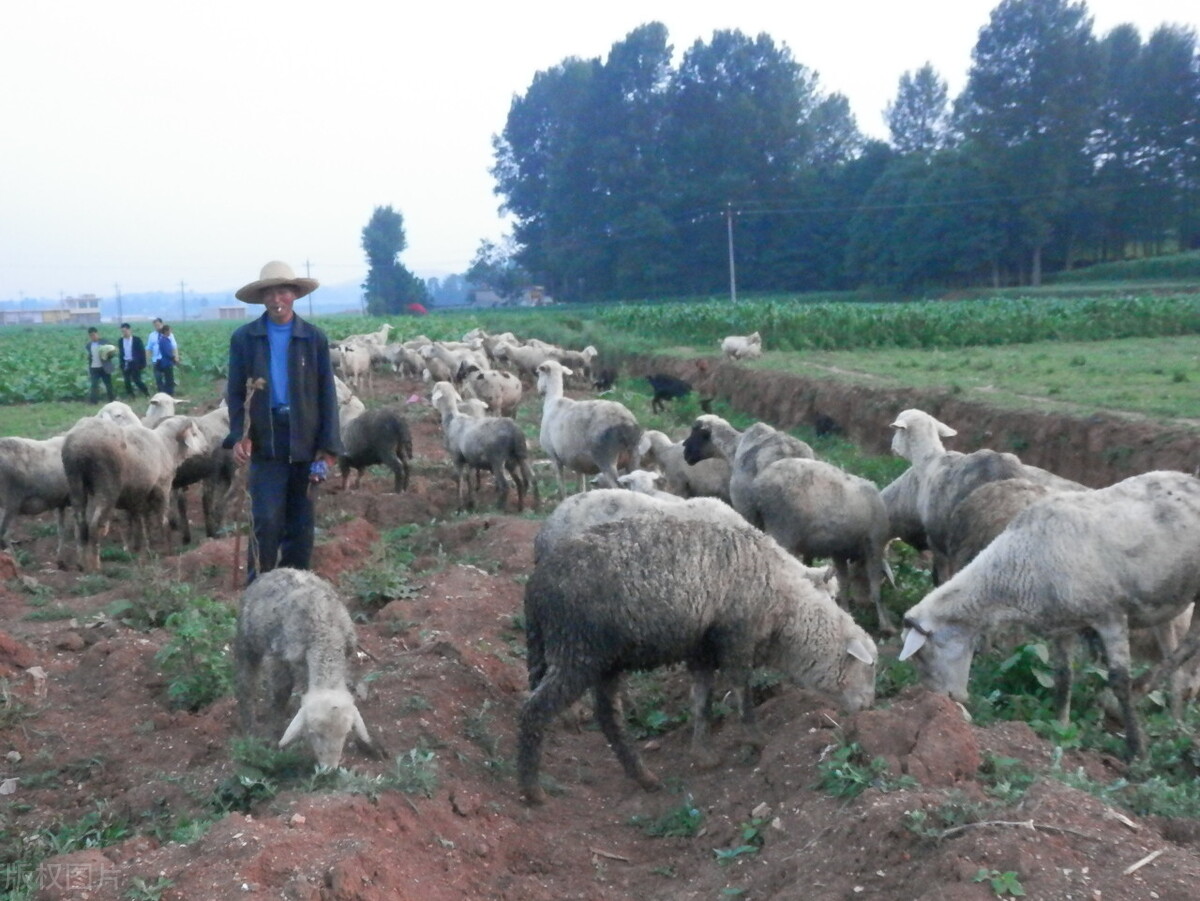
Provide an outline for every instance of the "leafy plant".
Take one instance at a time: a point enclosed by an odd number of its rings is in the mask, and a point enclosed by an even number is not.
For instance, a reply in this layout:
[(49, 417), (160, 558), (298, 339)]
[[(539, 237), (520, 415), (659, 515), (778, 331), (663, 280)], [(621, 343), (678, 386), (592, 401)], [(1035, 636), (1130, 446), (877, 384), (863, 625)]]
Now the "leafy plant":
[(822, 757), (818, 764), (818, 771), (820, 775), (819, 786), (836, 797), (847, 798), (856, 797), (868, 788), (873, 787), (885, 791), (898, 787), (906, 787), (916, 784), (910, 777), (901, 777), (898, 781), (887, 778), (888, 764), (883, 758), (867, 759), (862, 747), (857, 742), (841, 744)]
[(763, 818), (755, 817), (740, 825), (739, 835), (741, 843), (732, 847), (723, 849), (713, 849), (718, 864), (723, 866), (741, 856), (757, 854), (764, 844), (765, 840), (762, 830), (766, 823)]
[(125, 897), (131, 901), (160, 901), (165, 891), (174, 885), (173, 880), (161, 875), (156, 881), (150, 883), (141, 877), (132, 877), (130, 888), (125, 892)]
[(165, 627), (173, 638), (157, 653), (155, 660), (169, 677), (168, 695), (173, 704), (194, 712), (229, 693), (232, 687), (232, 667), (226, 649), (233, 638), (236, 626), (235, 611), (223, 603), (201, 596), (191, 598), (183, 608), (167, 616)]
[(996, 896), (1000, 897), (1009, 896), (1018, 897), (1027, 895), (1015, 871), (1000, 871), (993, 869), (980, 868), (972, 881), (976, 883), (988, 882)]
[(704, 818), (703, 812), (696, 806), (690, 793), (681, 803), (669, 809), (656, 818), (643, 815), (636, 815), (630, 819), (630, 824), (639, 827), (645, 835), (653, 837), (693, 837), (698, 834), (703, 824)]

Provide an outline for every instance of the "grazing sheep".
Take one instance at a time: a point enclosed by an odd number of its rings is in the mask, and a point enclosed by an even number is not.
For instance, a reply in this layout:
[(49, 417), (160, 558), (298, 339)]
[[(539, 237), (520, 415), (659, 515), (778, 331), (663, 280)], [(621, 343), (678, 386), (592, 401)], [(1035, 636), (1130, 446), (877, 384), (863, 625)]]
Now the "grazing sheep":
[(337, 460), (342, 479), (341, 488), (346, 489), (351, 468), (356, 471), (355, 490), (359, 487), (365, 469), (370, 465), (385, 464), (394, 474), (394, 493), (406, 491), (409, 483), (409, 463), (413, 455), (411, 432), (400, 406), (387, 406), (366, 411), (341, 424), (341, 434), (344, 452)]
[(560, 500), (566, 496), (564, 472), (568, 468), (582, 474), (600, 473), (605, 487), (617, 487), (617, 467), (623, 462), (636, 463), (638, 445), (643, 431), (633, 414), (619, 402), (598, 399), (578, 401), (565, 397), (563, 389), (563, 376), (572, 372), (554, 360), (546, 360), (537, 367), (537, 389), (544, 397), (544, 401), (539, 442), (555, 467)]
[(744, 519), (727, 505), (713, 498), (666, 498), (620, 489), (597, 489), (571, 496), (562, 501), (546, 519), (534, 540), (534, 562), (540, 561), (556, 545), (567, 538), (576, 537), (594, 525), (644, 514), (660, 514), (686, 520), (718, 522), (731, 528), (752, 529)]
[(70, 501), (69, 488), (61, 454), (64, 436), (56, 436), (45, 440), (11, 437), (0, 438), (0, 544), (0, 548), (8, 548), (7, 532), (18, 515), (35, 515), (54, 509), (57, 518), (59, 539), (56, 554), (57, 566), (66, 567), (65, 551), (67, 530), (66, 511)]
[(955, 506), (948, 520), (945, 568), (939, 576), (943, 582), (960, 571), (1003, 531), (1016, 515), (1030, 505), (1058, 492), (1054, 489), (1023, 478), (1015, 478), (985, 483), (976, 488)]
[(99, 538), (106, 533), (114, 511), (121, 508), (129, 512), (135, 550), (147, 547), (152, 528), (158, 526), (169, 537), (167, 514), (171, 486), (177, 469), (184, 460), (204, 453), (207, 446), (203, 436), (189, 417), (175, 416), (162, 421), (153, 430), (138, 424), (123, 427), (110, 420), (93, 417), (82, 419), (66, 433), (61, 452), (75, 518), (80, 563), (85, 570), (99, 570)]
[(762, 353), (761, 335), (756, 331), (747, 336), (728, 336), (721, 340), (720, 345), (721, 351), (728, 357), (735, 360), (750, 359), (760, 357)]
[(911, 467), (882, 489), (881, 493), (889, 518), (891, 537), (898, 538), (919, 552), (928, 551), (928, 541), (917, 506), (920, 483), (917, 470)]
[[(1076, 632), (1089, 627), (1101, 638), (1107, 656), (1110, 686), (1121, 704), (1128, 753), (1132, 758), (1142, 753), (1142, 738), (1133, 705), (1130, 672), (1129, 628), (1165, 625), (1200, 597), (1200, 480), (1178, 472), (1157, 471), (1135, 476), (1104, 489), (1056, 494), (1025, 508), (970, 564), (905, 613), (905, 644), (899, 659), (913, 658), (927, 687), (965, 702), (969, 671), (977, 639), (989, 630), (1007, 624), (1023, 625), (1055, 638), (1056, 702), (1060, 719), (1065, 723), (1069, 712), (1071, 673), (1068, 650)], [(1195, 653), (1200, 642), (1200, 619), (1196, 619), (1174, 656), (1159, 669), (1173, 672)]]
[(519, 375), (528, 376), (536, 382), (538, 378), (538, 367), (547, 360), (554, 360), (559, 349), (550, 345), (536, 345), (532, 343), (521, 345), (508, 341), (500, 341), (495, 346), (494, 351), (498, 360), (509, 363), (516, 368)]
[[(477, 417), (461, 413), (458, 408), (460, 397), (449, 382), (437, 382), (430, 399), (441, 414), (445, 445), (455, 468), (459, 509), (474, 508), (475, 487), (471, 481), (468, 468), (479, 469), (486, 468), (494, 475), (498, 496), (497, 505), (502, 511), (506, 506), (508, 491), (507, 471), (517, 488), (517, 511), (523, 508), (526, 494), (532, 489), (531, 507), (536, 508), (540, 501), (537, 485), (529, 466), (527, 444), (524, 434), (510, 417)], [(464, 505), (464, 482), (466, 487), (466, 499)]]
[(681, 379), (665, 374), (654, 374), (646, 377), (653, 391), (651, 405), (653, 413), (658, 413), (663, 410), (665, 402), (687, 396), (692, 390), (691, 384)]
[(95, 418), (111, 421), (123, 427), (142, 426), (142, 421), (128, 404), (120, 401), (114, 401), (106, 404), (97, 411)]
[(755, 522), (750, 513), (752, 506), (748, 493), (755, 477), (771, 463), (791, 457), (812, 459), (816, 456), (808, 444), (763, 422), (758, 422), (739, 434), (726, 420), (712, 414), (703, 414), (694, 421), (691, 432), (684, 442), (684, 458), (691, 465), (714, 455), (723, 456), (731, 465), (729, 492), (731, 505), (753, 523), (761, 527), (761, 523)]
[(360, 344), (347, 344), (343, 342), (337, 346), (334, 356), (335, 362), (343, 378), (354, 388), (359, 388), (365, 378), (369, 386), (372, 382), (371, 357), (370, 349)]
[(565, 367), (570, 369), (583, 380), (584, 384), (591, 384), (592, 364), (599, 352), (594, 346), (589, 345), (581, 351), (566, 349), (559, 349), (553, 356)]
[(760, 527), (789, 551), (806, 560), (815, 557), (829, 557), (833, 561), (842, 590), (841, 603), (847, 608), (851, 600), (873, 604), (881, 632), (895, 633), (893, 620), (883, 605), (880, 591), (884, 576), (891, 576), (884, 556), (890, 532), (887, 511), (879, 491), (875, 484), (822, 461), (790, 457), (774, 462), (759, 472), (746, 494), (746, 519)]
[(260, 682), (265, 663), (268, 736), (279, 735), (293, 687), (304, 686), (299, 709), (279, 738), (280, 748), (305, 735), (320, 766), (338, 767), (347, 736), (351, 733), (372, 754), (382, 757), (382, 750), (371, 738), (347, 684), (346, 662), (357, 646), (356, 632), (348, 612), (330, 584), (311, 572), (279, 567), (258, 577), (244, 592), (239, 610), (234, 648), (236, 693), (242, 732), (248, 736), (259, 735)]
[(468, 394), (484, 402), (493, 414), (499, 416), (514, 416), (523, 398), (523, 387), (520, 379), (512, 373), (499, 370), (480, 370), (471, 366), (465, 374), (464, 389)]
[(724, 458), (718, 455), (690, 464), (685, 460), (684, 442), (672, 442), (666, 434), (657, 430), (647, 429), (638, 447), (641, 465), (655, 464), (662, 470), (666, 490), (682, 497), (717, 497), (729, 504), (730, 463)]
[(686, 662), (693, 677), (693, 750), (704, 764), (716, 762), (706, 743), (716, 669), (728, 677), (751, 742), (762, 743), (754, 731), (748, 683), (754, 667), (768, 666), (784, 671), (797, 684), (831, 694), (852, 712), (873, 704), (876, 651), (873, 640), (810, 579), (807, 571), (766, 536), (709, 522), (678, 522), (659, 516), (640, 516), (595, 526), (579, 537), (560, 543), (539, 561), (526, 587), (524, 609), (531, 694), (520, 711), (517, 768), (521, 793), (530, 804), (545, 800), (538, 776), (545, 729), (558, 713), (591, 688), (596, 719), (626, 773), (648, 791), (660, 785), (625, 737), (616, 707), (623, 673)]

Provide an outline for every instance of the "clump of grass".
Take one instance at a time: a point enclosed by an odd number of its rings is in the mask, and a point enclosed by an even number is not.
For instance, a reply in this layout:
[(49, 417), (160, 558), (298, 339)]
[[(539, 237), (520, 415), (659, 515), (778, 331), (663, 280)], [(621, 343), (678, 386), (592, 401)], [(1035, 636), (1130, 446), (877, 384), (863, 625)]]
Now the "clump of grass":
[(681, 803), (670, 808), (657, 817), (652, 817), (645, 815), (635, 815), (630, 820), (630, 824), (639, 827), (644, 834), (651, 837), (678, 837), (691, 838), (698, 834), (703, 825), (704, 814), (694, 802), (692, 796), (688, 793)]
[(225, 604), (204, 596), (191, 597), (182, 608), (168, 615), (163, 625), (172, 637), (154, 658), (169, 677), (167, 692), (172, 704), (194, 712), (232, 691), (232, 665), (226, 649), (234, 637), (237, 615)]

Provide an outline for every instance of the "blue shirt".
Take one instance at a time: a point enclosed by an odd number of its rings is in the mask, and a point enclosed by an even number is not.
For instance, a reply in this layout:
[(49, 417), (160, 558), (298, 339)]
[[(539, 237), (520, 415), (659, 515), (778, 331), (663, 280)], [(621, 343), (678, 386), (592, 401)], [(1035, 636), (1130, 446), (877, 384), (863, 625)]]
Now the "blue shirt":
[(289, 405), (288, 349), (292, 332), (292, 321), (282, 326), (268, 320), (266, 325), (270, 352), (270, 364), (269, 387), (272, 407)]

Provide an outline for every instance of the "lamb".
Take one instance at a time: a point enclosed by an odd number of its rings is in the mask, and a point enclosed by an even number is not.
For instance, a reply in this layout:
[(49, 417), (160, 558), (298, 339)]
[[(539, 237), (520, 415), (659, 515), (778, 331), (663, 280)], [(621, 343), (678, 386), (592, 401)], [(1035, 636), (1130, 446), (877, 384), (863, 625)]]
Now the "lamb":
[(351, 469), (356, 470), (355, 489), (359, 487), (365, 468), (377, 464), (386, 465), (394, 475), (394, 492), (399, 493), (408, 490), (410, 464), (413, 454), (411, 433), (401, 408), (397, 406), (387, 406), (364, 411), (341, 424), (341, 434), (344, 450), (337, 461), (341, 477), (341, 488), (345, 491)]
[(809, 579), (807, 571), (764, 535), (708, 522), (677, 522), (658, 516), (640, 516), (595, 526), (581, 536), (564, 541), (539, 560), (525, 590), (524, 608), (531, 693), (519, 715), (517, 770), (522, 795), (531, 805), (545, 801), (538, 774), (544, 733), (552, 718), (591, 688), (597, 721), (628, 776), (650, 791), (660, 784), (625, 737), (616, 708), (621, 676), (626, 672), (686, 662), (693, 677), (693, 750), (704, 765), (716, 763), (706, 744), (712, 691), (718, 668), (733, 682), (735, 699), (752, 743), (758, 743), (748, 684), (754, 666), (770, 666), (786, 672), (795, 683), (835, 696), (851, 712), (873, 704), (876, 651), (872, 638)]
[(80, 420), (65, 436), (61, 454), (76, 522), (76, 531), (80, 563), (85, 570), (99, 570), (99, 537), (106, 533), (114, 511), (119, 508), (129, 511), (135, 550), (148, 546), (152, 527), (157, 525), (169, 536), (166, 514), (171, 487), (177, 468), (187, 458), (205, 453), (208, 445), (190, 418), (177, 416), (162, 421), (153, 430), (139, 424), (123, 427), (110, 420), (93, 417)]
[(718, 455), (690, 464), (685, 460), (684, 442), (672, 442), (666, 434), (658, 430), (646, 429), (638, 449), (641, 464), (653, 463), (663, 471), (665, 490), (682, 497), (717, 497), (729, 504), (730, 463), (723, 457)]
[(618, 488), (614, 489), (599, 489), (573, 495), (562, 501), (546, 519), (534, 540), (534, 563), (546, 556), (558, 543), (577, 536), (595, 525), (643, 514), (667, 515), (683, 520), (717, 522), (732, 528), (751, 528), (740, 515), (726, 504), (711, 498), (664, 498)]
[(728, 336), (722, 339), (720, 343), (721, 351), (728, 357), (735, 360), (750, 359), (762, 356), (762, 345), (760, 333), (756, 331), (747, 336)]
[[(1060, 719), (1065, 723), (1069, 710), (1071, 673), (1067, 654), (1075, 633), (1088, 627), (1100, 636), (1108, 661), (1110, 686), (1122, 706), (1128, 755), (1135, 758), (1143, 752), (1141, 732), (1133, 706), (1130, 666), (1129, 628), (1165, 625), (1200, 597), (1200, 480), (1182, 473), (1157, 471), (1135, 476), (1104, 489), (1056, 494), (1027, 507), (966, 567), (905, 613), (905, 643), (899, 659), (914, 658), (926, 686), (965, 702), (968, 677), (976, 640), (988, 630), (1004, 624), (1021, 624), (1055, 638), (1056, 702)], [(1200, 618), (1196, 618), (1180, 647), (1158, 670), (1173, 672), (1200, 648)]]
[(730, 500), (736, 510), (756, 525), (762, 526), (752, 519), (751, 504), (748, 494), (751, 485), (757, 474), (775, 461), (791, 457), (814, 459), (815, 455), (808, 443), (759, 421), (740, 434), (725, 420), (713, 414), (703, 414), (694, 421), (691, 432), (684, 442), (684, 459), (691, 465), (714, 455), (723, 456), (731, 465), (729, 490)]
[(330, 584), (311, 572), (279, 567), (257, 577), (244, 592), (239, 610), (234, 648), (235, 686), (241, 729), (248, 736), (260, 735), (259, 708), (261, 673), (266, 663), (267, 718), (270, 737), (278, 736), (293, 687), (304, 686), (298, 711), (284, 730), (278, 744), (282, 748), (304, 735), (321, 767), (336, 767), (340, 762), (346, 738), (352, 732), (364, 749), (381, 758), (384, 751), (370, 736), (347, 684), (346, 660), (357, 648), (357, 636), (350, 615)]
[(591, 382), (592, 363), (599, 353), (596, 347), (589, 345), (581, 351), (566, 349), (558, 349), (554, 356), (563, 366), (570, 369), (587, 383)]
[(36, 515), (52, 509), (56, 512), (59, 538), (56, 556), (57, 566), (66, 567), (65, 547), (66, 543), (66, 511), (70, 501), (70, 494), (61, 454), (64, 436), (56, 436), (45, 440), (11, 437), (0, 438), (0, 548), (8, 548), (7, 532), (18, 515)]
[(508, 341), (501, 341), (495, 345), (494, 352), (498, 360), (510, 363), (515, 366), (519, 375), (527, 375), (534, 380), (538, 380), (538, 371), (541, 364), (546, 361), (555, 359), (555, 351), (559, 350), (550, 346), (521, 345)]
[(868, 480), (849, 474), (830, 464), (812, 459), (788, 458), (771, 463), (754, 478), (746, 495), (746, 518), (780, 543), (785, 549), (806, 560), (815, 557), (831, 557), (842, 589), (841, 603), (847, 608), (851, 599), (870, 602), (874, 606), (880, 631), (891, 634), (896, 631), (891, 618), (881, 600), (882, 579), (891, 575), (884, 556), (890, 532), (887, 511), (877, 486)]
[(666, 402), (678, 398), (686, 397), (692, 390), (691, 384), (681, 379), (665, 374), (654, 374), (646, 377), (653, 391), (651, 406), (653, 412), (658, 413), (662, 411)]
[(523, 396), (523, 389), (520, 379), (514, 374), (499, 370), (480, 370), (469, 367), (464, 380), (465, 391), (470, 395), (484, 402), (492, 413), (499, 416), (514, 416)]
[(475, 488), (467, 468), (485, 468), (491, 471), (496, 483), (499, 509), (505, 509), (509, 490), (505, 472), (510, 475), (517, 488), (517, 511), (523, 507), (526, 495), (532, 487), (532, 507), (536, 508), (540, 500), (537, 486), (529, 466), (527, 444), (524, 434), (512, 418), (475, 417), (461, 413), (456, 406), (460, 397), (449, 382), (438, 382), (431, 396), (431, 401), (441, 414), (445, 443), (455, 468), (459, 510), (464, 508), (464, 482), (466, 487), (466, 507), (473, 509)]
[(677, 496), (669, 492), (657, 488), (656, 483), (662, 479), (662, 474), (642, 469), (638, 469), (618, 476), (618, 483), (622, 488), (652, 497), (668, 500), (680, 500)]
[(625, 461), (635, 463), (642, 430), (633, 414), (618, 402), (598, 399), (578, 401), (565, 397), (563, 389), (563, 376), (572, 373), (555, 360), (546, 360), (537, 367), (537, 391), (545, 396), (539, 442), (555, 467), (560, 500), (566, 497), (564, 471), (569, 468), (581, 474), (601, 473), (604, 487), (617, 487), (617, 466)]

